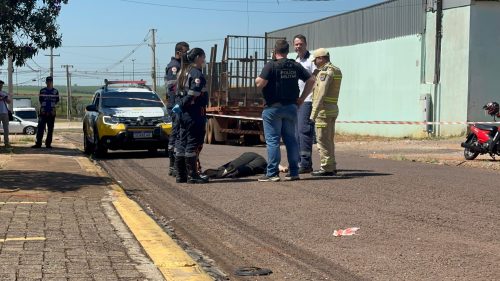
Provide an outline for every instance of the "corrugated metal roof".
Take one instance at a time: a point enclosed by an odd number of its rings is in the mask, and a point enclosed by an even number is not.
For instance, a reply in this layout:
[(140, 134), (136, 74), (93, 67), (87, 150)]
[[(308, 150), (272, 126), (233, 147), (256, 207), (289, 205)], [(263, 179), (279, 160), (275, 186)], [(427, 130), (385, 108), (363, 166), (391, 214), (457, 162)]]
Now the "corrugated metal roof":
[(404, 36), (423, 33), (425, 29), (425, 18), (426, 0), (391, 0), (375, 5), (343, 14), (337, 15), (307, 23), (269, 32), (267, 36), (280, 37), (285, 37), (291, 41), (295, 35), (302, 34), (307, 37), (309, 48), (346, 46), (388, 39)]

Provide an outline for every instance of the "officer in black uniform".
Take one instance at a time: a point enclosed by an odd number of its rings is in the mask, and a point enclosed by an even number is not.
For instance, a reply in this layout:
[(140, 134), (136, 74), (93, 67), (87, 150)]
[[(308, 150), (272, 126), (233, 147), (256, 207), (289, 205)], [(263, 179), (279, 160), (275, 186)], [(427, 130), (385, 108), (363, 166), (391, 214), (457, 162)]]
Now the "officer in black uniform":
[(164, 78), (166, 87), (167, 99), (167, 109), (168, 113), (172, 120), (172, 131), (169, 137), (168, 152), (170, 162), (169, 171), (169, 175), (175, 176), (175, 143), (178, 136), (179, 128), (179, 119), (178, 115), (172, 112), (173, 107), (179, 102), (179, 98), (176, 94), (176, 89), (177, 75), (181, 70), (181, 62), (182, 56), (186, 54), (189, 49), (188, 43), (184, 42), (178, 42), (175, 47), (175, 56), (171, 58), (170, 62), (167, 66), (165, 71), (166, 73)]
[(179, 137), (176, 143), (176, 162), (175, 160), (177, 174), (176, 181), (179, 183), (185, 182), (192, 183), (207, 183), (209, 178), (200, 176), (197, 164), (199, 149), (203, 143), (205, 135), (206, 113), (206, 107), (208, 104), (208, 93), (206, 89), (206, 80), (202, 72), (202, 68), (205, 62), (205, 52), (200, 48), (194, 48), (187, 53), (186, 58), (189, 63), (183, 67), (177, 81), (177, 91), (181, 97), (178, 107), (174, 111), (181, 111)]

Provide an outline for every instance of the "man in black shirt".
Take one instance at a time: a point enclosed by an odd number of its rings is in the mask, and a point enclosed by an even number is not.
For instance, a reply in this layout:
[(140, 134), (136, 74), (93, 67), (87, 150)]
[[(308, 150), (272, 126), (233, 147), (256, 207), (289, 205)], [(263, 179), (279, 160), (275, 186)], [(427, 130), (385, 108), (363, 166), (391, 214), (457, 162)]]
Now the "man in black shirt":
[[(299, 180), (298, 168), (299, 156), (299, 149), (296, 137), (297, 117), (297, 105), (302, 104), (307, 96), (312, 90), (315, 80), (307, 70), (298, 63), (293, 60), (287, 58), (289, 51), (289, 43), (285, 40), (277, 40), (275, 46), (274, 52), (276, 59), (266, 64), (256, 82), (257, 88), (262, 89), (266, 105), (262, 115), (263, 123), (268, 155), (267, 174), (258, 180), (262, 182), (279, 181), (279, 165), (281, 160), (280, 145), (280, 140), (282, 137), (286, 147), (289, 166), (289, 173), (286, 175), (285, 180)], [(298, 84), (299, 79), (306, 83), (303, 91), (301, 94)]]

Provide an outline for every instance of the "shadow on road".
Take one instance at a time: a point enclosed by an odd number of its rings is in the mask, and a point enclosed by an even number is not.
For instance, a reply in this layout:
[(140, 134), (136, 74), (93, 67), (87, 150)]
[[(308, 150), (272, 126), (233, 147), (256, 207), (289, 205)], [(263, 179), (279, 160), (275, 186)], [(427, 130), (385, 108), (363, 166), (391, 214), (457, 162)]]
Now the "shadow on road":
[(82, 154), (79, 150), (71, 148), (67, 148), (54, 146), (53, 148), (49, 149), (44, 146), (42, 146), (42, 148), (35, 149), (30, 147), (13, 147), (12, 149), (12, 153), (17, 154), (34, 154), (39, 155), (44, 154), (51, 155), (72, 156), (79, 156)]
[(164, 151), (160, 150), (158, 152), (138, 151), (112, 151), (108, 153), (103, 157), (99, 158), (96, 158), (96, 160), (105, 160), (126, 159), (140, 159), (159, 158), (163, 158), (167, 157), (166, 153)]
[(0, 181), (0, 187), (4, 189), (11, 190), (17, 189), (24, 190), (41, 190), (55, 192), (66, 192), (78, 190), (84, 187), (92, 185), (99, 185), (105, 182), (104, 178), (98, 177), (88, 176), (71, 173), (39, 171), (27, 171), (5, 170), (1, 172)]

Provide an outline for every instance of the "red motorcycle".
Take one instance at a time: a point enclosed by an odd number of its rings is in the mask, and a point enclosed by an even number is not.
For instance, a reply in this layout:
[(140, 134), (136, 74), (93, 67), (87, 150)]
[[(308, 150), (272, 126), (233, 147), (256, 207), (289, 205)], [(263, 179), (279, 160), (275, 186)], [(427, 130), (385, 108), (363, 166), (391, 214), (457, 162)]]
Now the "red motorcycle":
[[(464, 156), (466, 160), (474, 160), (478, 155), (489, 154), (494, 160), (496, 155), (500, 156), (500, 126), (480, 124), (475, 124), (470, 126), (470, 131), (465, 142), (460, 145), (465, 148), (464, 150)], [(483, 108), (488, 114), (492, 116), (495, 122), (497, 117), (500, 118), (500, 112), (499, 114), (500, 107), (498, 103), (494, 102), (491, 102), (486, 105)]]

